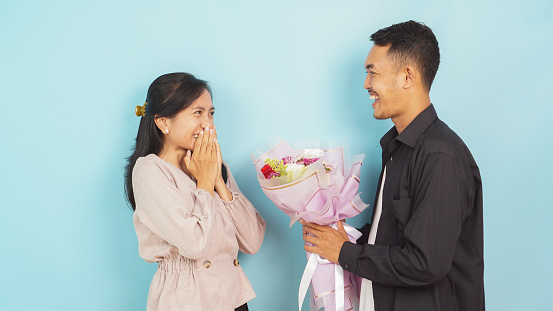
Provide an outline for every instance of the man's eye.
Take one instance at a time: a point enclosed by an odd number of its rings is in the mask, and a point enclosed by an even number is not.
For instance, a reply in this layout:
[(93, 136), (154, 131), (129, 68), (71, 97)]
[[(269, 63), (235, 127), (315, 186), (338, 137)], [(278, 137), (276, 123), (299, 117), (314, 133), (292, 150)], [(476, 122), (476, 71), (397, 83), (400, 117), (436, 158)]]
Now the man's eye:
[(210, 115), (212, 116), (216, 113), (213, 111), (209, 113), (211, 114)]
[(374, 71), (370, 71), (369, 74), (374, 75), (375, 75), (375, 72)]

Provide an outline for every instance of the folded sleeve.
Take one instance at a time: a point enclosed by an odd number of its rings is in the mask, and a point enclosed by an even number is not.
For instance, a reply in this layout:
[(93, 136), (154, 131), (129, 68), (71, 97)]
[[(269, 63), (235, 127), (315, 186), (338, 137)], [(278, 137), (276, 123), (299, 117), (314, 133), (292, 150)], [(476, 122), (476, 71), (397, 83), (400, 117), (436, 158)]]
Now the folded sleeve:
[(239, 244), (239, 250), (244, 253), (249, 254), (253, 254), (257, 252), (261, 246), (264, 238), (266, 223), (262, 217), (249, 200), (242, 194), (227, 165), (226, 164), (228, 174), (227, 185), (233, 196), (232, 201), (223, 201), (224, 206), (228, 210), (235, 227), (237, 240)]
[(146, 158), (138, 158), (132, 173), (133, 188), (136, 204), (135, 213), (139, 220), (155, 234), (168, 243), (176, 247), (183, 257), (194, 259), (202, 258), (210, 237), (215, 218), (214, 197), (206, 191), (191, 187), (190, 191), (184, 191), (177, 188), (170, 175), (165, 173), (154, 161)]
[(356, 229), (362, 234), (357, 240), (356, 243), (361, 245), (369, 243), (368, 242), (368, 237), (370, 230), (371, 225), (372, 224), (368, 223), (361, 228)]
[[(426, 286), (440, 281), (451, 269), (454, 254), (461, 231), (463, 222), (470, 213), (471, 203), (474, 197), (467, 175), (456, 162), (454, 158), (442, 153), (434, 153), (427, 156), (418, 184), (418, 189), (414, 197), (408, 199), (413, 214), (399, 221), (405, 224), (403, 232), (403, 245), (357, 245), (347, 242), (343, 246), (339, 256), (339, 263), (343, 268), (360, 276), (385, 285), (405, 287), (420, 286)], [(401, 202), (394, 202), (398, 205), (404, 204), (405, 200)], [(392, 201), (389, 208), (394, 208)]]

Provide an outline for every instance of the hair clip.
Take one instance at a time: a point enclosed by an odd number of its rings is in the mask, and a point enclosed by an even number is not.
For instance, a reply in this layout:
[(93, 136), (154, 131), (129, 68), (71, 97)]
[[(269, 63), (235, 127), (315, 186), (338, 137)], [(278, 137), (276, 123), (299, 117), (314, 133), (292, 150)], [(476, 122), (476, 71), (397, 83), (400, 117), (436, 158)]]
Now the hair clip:
[(136, 116), (140, 117), (144, 117), (146, 114), (146, 107), (148, 103), (146, 101), (143, 106), (136, 106), (135, 108), (135, 112)]

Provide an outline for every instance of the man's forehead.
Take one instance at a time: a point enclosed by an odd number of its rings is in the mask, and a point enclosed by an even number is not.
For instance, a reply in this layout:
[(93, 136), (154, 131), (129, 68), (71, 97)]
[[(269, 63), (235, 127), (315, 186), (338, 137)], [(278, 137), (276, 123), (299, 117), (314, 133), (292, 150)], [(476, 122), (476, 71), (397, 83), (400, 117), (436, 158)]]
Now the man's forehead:
[(390, 45), (384, 46), (373, 45), (369, 52), (367, 57), (364, 63), (365, 68), (370, 69), (377, 67), (379, 63), (386, 60), (387, 57), (387, 53), (390, 47)]

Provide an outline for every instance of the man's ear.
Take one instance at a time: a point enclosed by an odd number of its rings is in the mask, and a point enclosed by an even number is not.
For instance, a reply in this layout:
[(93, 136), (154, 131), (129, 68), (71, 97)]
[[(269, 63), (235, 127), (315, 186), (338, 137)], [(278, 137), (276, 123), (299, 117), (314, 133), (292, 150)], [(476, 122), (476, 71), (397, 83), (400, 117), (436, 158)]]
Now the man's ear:
[(408, 88), (413, 86), (418, 78), (419, 78), (418, 73), (413, 66), (405, 66), (403, 70), (403, 80), (404, 78), (403, 84), (403, 88)]

